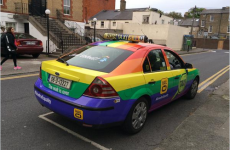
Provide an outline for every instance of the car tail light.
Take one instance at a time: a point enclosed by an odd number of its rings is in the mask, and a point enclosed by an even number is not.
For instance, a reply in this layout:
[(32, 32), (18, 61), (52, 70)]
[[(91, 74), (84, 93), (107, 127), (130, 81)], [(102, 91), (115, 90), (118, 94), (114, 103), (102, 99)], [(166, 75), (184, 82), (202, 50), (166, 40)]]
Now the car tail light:
[(16, 46), (21, 46), (21, 45), (20, 41), (16, 41)]
[(84, 94), (84, 95), (92, 97), (105, 98), (118, 96), (117, 92), (114, 89), (109, 83), (102, 78), (100, 77), (96, 77), (89, 87), (87, 89)]
[(39, 44), (41, 46), (43, 46), (43, 44), (41, 40)]

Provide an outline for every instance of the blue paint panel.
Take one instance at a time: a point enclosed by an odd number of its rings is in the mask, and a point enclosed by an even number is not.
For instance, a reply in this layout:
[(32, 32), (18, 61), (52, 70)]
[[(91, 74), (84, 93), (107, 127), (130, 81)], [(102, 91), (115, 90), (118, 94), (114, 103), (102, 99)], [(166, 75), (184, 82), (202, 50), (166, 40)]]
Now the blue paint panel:
[[(38, 101), (43, 105), (53, 111), (74, 120), (84, 123), (93, 125), (97, 125), (111, 123), (115, 122), (124, 121), (130, 109), (135, 101), (135, 100), (124, 101), (122, 100), (121, 99), (119, 103), (114, 103), (114, 100), (119, 98), (107, 99), (99, 99), (91, 98), (84, 96), (82, 96), (78, 99), (76, 99), (60, 94), (45, 87), (43, 85), (40, 79), (38, 79), (35, 84), (35, 86), (39, 88), (39, 89), (56, 97), (58, 97), (65, 100), (65, 101), (88, 107), (97, 108), (115, 107), (111, 110), (99, 111), (94, 111), (82, 109), (75, 107), (71, 105), (55, 99), (43, 94), (35, 89), (35, 95)], [(83, 111), (83, 120), (78, 119), (74, 117), (74, 107)]]

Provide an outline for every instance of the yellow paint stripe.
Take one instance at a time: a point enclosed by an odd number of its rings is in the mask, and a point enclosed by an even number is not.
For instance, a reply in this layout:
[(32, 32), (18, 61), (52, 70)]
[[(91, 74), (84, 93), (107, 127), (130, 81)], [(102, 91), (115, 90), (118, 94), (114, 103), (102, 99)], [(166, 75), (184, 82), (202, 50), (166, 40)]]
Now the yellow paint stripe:
[(38, 76), (40, 74), (28, 74), (30, 75), (25, 75), (15, 76), (9, 77), (1, 78), (1, 80), (8, 80), (13, 79), (22, 78), (34, 76)]
[(197, 54), (210, 53), (212, 51), (210, 50), (206, 52), (195, 53), (187, 54), (183, 54), (179, 56), (183, 56), (181, 57), (185, 56), (193, 55)]
[(229, 68), (223, 72), (216, 77), (212, 80), (209, 82), (207, 83), (209, 84), (207, 84), (198, 90), (198, 93), (200, 93), (207, 87), (214, 82), (220, 77), (228, 71), (229, 71)]
[(227, 66), (218, 72), (207, 79), (201, 83), (200, 83), (198, 87), (200, 87), (204, 84), (210, 80), (223, 71), (228, 68), (229, 68), (229, 65)]

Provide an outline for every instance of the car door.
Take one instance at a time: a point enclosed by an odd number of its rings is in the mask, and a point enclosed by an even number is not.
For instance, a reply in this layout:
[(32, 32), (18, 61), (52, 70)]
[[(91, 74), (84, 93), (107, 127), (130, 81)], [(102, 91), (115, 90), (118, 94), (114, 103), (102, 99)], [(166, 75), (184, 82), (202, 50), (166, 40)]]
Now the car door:
[(184, 62), (177, 54), (170, 50), (164, 49), (165, 55), (167, 56), (168, 62), (170, 66), (170, 71), (173, 75), (174, 82), (173, 85), (173, 93), (175, 93), (171, 100), (173, 100), (179, 97), (185, 93), (186, 89), (187, 82), (188, 76), (186, 70), (184, 66)]
[(174, 84), (172, 78), (171, 80), (172, 74), (171, 72), (167, 70), (167, 65), (161, 49), (153, 49), (155, 50), (150, 50), (144, 61), (143, 66), (144, 77), (146, 82), (146, 86), (147, 92), (151, 97), (151, 106), (150, 110), (152, 110), (165, 104), (169, 101), (171, 100), (170, 90), (173, 84)]

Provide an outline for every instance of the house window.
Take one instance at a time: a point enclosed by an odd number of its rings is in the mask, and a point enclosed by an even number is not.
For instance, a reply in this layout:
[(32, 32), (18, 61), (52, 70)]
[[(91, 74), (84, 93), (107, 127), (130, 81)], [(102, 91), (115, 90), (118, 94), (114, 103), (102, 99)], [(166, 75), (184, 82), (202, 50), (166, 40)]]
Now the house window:
[(113, 26), (116, 26), (116, 22), (113, 22)]
[(70, 15), (70, 0), (64, 0), (64, 14), (69, 15)]
[(210, 15), (210, 21), (214, 21), (214, 19), (213, 15)]
[(124, 23), (128, 23), (130, 22), (126, 22)]
[(164, 24), (164, 20), (162, 20), (162, 24)]
[(149, 14), (148, 16), (144, 15), (143, 18), (143, 23), (149, 23)]
[(211, 26), (209, 26), (208, 32), (211, 33), (212, 33), (212, 31), (213, 27)]
[(0, 5), (3, 5), (3, 0), (0, 0)]
[(6, 30), (10, 27), (14, 28), (14, 31), (16, 31), (16, 23), (14, 22), (6, 22)]
[(201, 23), (201, 27), (204, 27), (205, 23), (205, 20), (202, 20)]
[(227, 33), (230, 33), (230, 26), (228, 26), (227, 29)]
[(230, 20), (230, 14), (228, 20), (229, 22)]
[(101, 28), (104, 28), (104, 21), (101, 21)]

